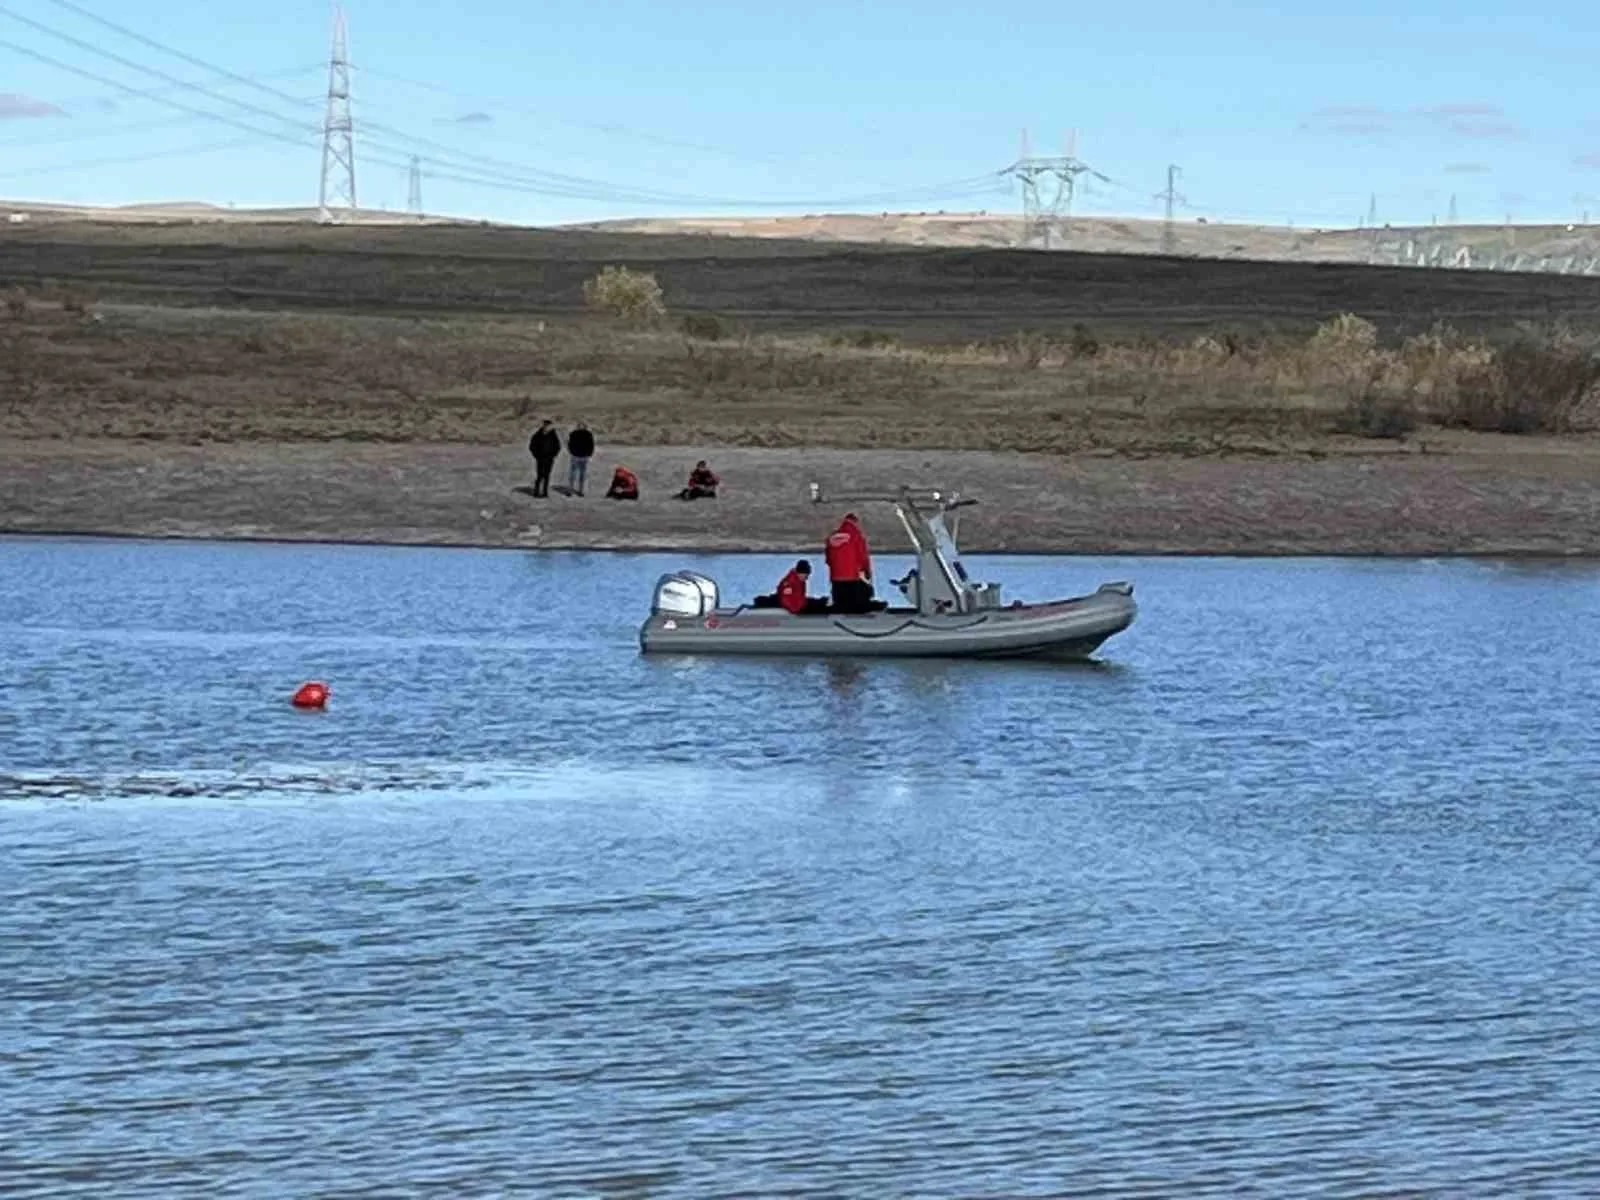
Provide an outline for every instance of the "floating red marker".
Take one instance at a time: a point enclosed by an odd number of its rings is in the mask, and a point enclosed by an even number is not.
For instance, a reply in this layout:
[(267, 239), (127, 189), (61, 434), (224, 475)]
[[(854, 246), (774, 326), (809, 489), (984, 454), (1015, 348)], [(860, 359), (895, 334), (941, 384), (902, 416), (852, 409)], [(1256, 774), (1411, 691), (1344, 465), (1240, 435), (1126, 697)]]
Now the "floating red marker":
[(319, 709), (324, 707), (328, 699), (329, 689), (327, 685), (321, 682), (314, 681), (305, 683), (295, 692), (291, 699), (291, 703), (297, 708), (310, 709)]

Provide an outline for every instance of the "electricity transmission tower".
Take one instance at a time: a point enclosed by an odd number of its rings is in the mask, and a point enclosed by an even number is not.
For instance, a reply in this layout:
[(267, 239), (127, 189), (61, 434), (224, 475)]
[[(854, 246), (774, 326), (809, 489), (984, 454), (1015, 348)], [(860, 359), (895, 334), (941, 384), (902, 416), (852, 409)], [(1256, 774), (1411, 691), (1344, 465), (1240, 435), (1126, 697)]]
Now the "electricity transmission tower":
[(413, 155), (410, 161), (408, 177), (408, 193), (407, 208), (410, 215), (420, 220), (424, 214), (422, 194), (422, 176), (421, 161), (418, 156)]
[(1366, 219), (1366, 223), (1369, 229), (1376, 229), (1377, 225), (1377, 206), (1375, 193), (1370, 195), (1369, 200), (1369, 204)]
[(1086, 173), (1105, 179), (1073, 154), (1074, 138), (1069, 140), (1067, 155), (1035, 157), (1030, 152), (1028, 136), (1024, 131), (1021, 158), (1000, 173), (1014, 176), (1021, 186), (1023, 207), (1023, 225), (1022, 246), (1037, 245), (1049, 249), (1057, 231), (1062, 241), (1066, 240), (1077, 178)]
[(1447, 223), (1452, 226), (1458, 224), (1458, 212), (1457, 199), (1456, 195), (1452, 193), (1450, 197), (1448, 210)]
[(319, 205), (319, 219), (325, 222), (332, 220), (329, 199), (342, 200), (346, 209), (354, 216), (357, 206), (353, 121), (350, 104), (350, 75), (345, 21), (342, 7), (336, 6), (324, 132)]
[(1164, 254), (1174, 254), (1176, 249), (1175, 206), (1187, 201), (1176, 189), (1177, 178), (1181, 173), (1181, 169), (1175, 165), (1169, 165), (1167, 172), (1167, 185), (1165, 190), (1156, 194), (1156, 198), (1165, 202), (1161, 247)]

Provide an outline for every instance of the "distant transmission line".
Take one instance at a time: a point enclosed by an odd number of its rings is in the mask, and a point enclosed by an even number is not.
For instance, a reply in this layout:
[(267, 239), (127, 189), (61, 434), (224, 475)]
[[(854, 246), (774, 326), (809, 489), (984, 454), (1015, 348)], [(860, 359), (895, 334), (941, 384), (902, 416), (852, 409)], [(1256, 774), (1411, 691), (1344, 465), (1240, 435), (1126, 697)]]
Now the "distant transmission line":
[[(924, 185), (833, 198), (740, 199), (620, 185), (576, 175), (553, 172), (467, 152), (375, 122), (362, 120), (360, 129), (364, 143), (408, 157), (420, 148), (430, 151), (433, 178), (498, 190), (605, 202), (749, 209), (815, 209), (829, 206), (856, 207), (900, 202), (919, 197), (974, 195), (993, 190), (999, 179), (998, 172)], [(230, 126), (257, 137), (299, 146), (320, 135), (326, 148), (330, 126), (326, 116), (321, 129), (307, 121), (184, 80), (18, 14), (1, 4), (0, 14), (80, 49), (160, 80), (166, 84), (293, 130), (287, 133), (157, 95), (10, 42), (0, 43), (18, 53), (128, 95), (151, 99), (177, 111)], [(69, 0), (47, 1), (147, 46), (300, 109), (305, 101), (250, 77), (233, 72), (102, 17)], [(335, 176), (343, 162), (342, 115), (336, 110), (333, 123)], [(406, 171), (407, 161), (369, 153), (364, 156), (367, 162)], [(342, 183), (352, 182), (346, 169)]]

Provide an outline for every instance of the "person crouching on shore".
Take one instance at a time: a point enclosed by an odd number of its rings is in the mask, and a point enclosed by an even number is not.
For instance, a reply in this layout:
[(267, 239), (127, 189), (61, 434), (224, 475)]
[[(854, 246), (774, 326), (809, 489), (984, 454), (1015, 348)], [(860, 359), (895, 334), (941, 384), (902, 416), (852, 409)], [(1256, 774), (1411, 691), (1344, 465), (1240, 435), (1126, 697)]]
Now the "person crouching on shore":
[(637, 501), (639, 497), (639, 488), (637, 476), (627, 468), (619, 465), (615, 469), (606, 497), (612, 499)]

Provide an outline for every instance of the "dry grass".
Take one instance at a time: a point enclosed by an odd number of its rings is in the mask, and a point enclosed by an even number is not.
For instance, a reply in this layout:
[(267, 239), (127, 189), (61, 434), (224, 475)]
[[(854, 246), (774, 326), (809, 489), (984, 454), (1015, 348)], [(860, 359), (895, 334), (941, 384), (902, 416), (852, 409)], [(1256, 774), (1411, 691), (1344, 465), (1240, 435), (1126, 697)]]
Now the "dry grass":
[(601, 318), (403, 318), (105, 306), (77, 296), (14, 295), (0, 328), (0, 435), (37, 438), (102, 437), (187, 441), (391, 441), (515, 442), (536, 416), (589, 420), (609, 443), (922, 448), (1194, 454), (1301, 450), (1340, 435), (1396, 437), (1428, 424), (1501, 432), (1581, 432), (1593, 427), (1600, 369), (1590, 344), (1570, 333), (1529, 331), (1496, 346), (1441, 328), (1386, 346), (1379, 330), (1353, 316), (1329, 321), (1310, 337), (1232, 333), (1103, 338), (1082, 327), (1055, 335), (1030, 331), (956, 343), (906, 345), (879, 329), (788, 335), (755, 334), (723, 319), (686, 320), (680, 330), (626, 327)]

